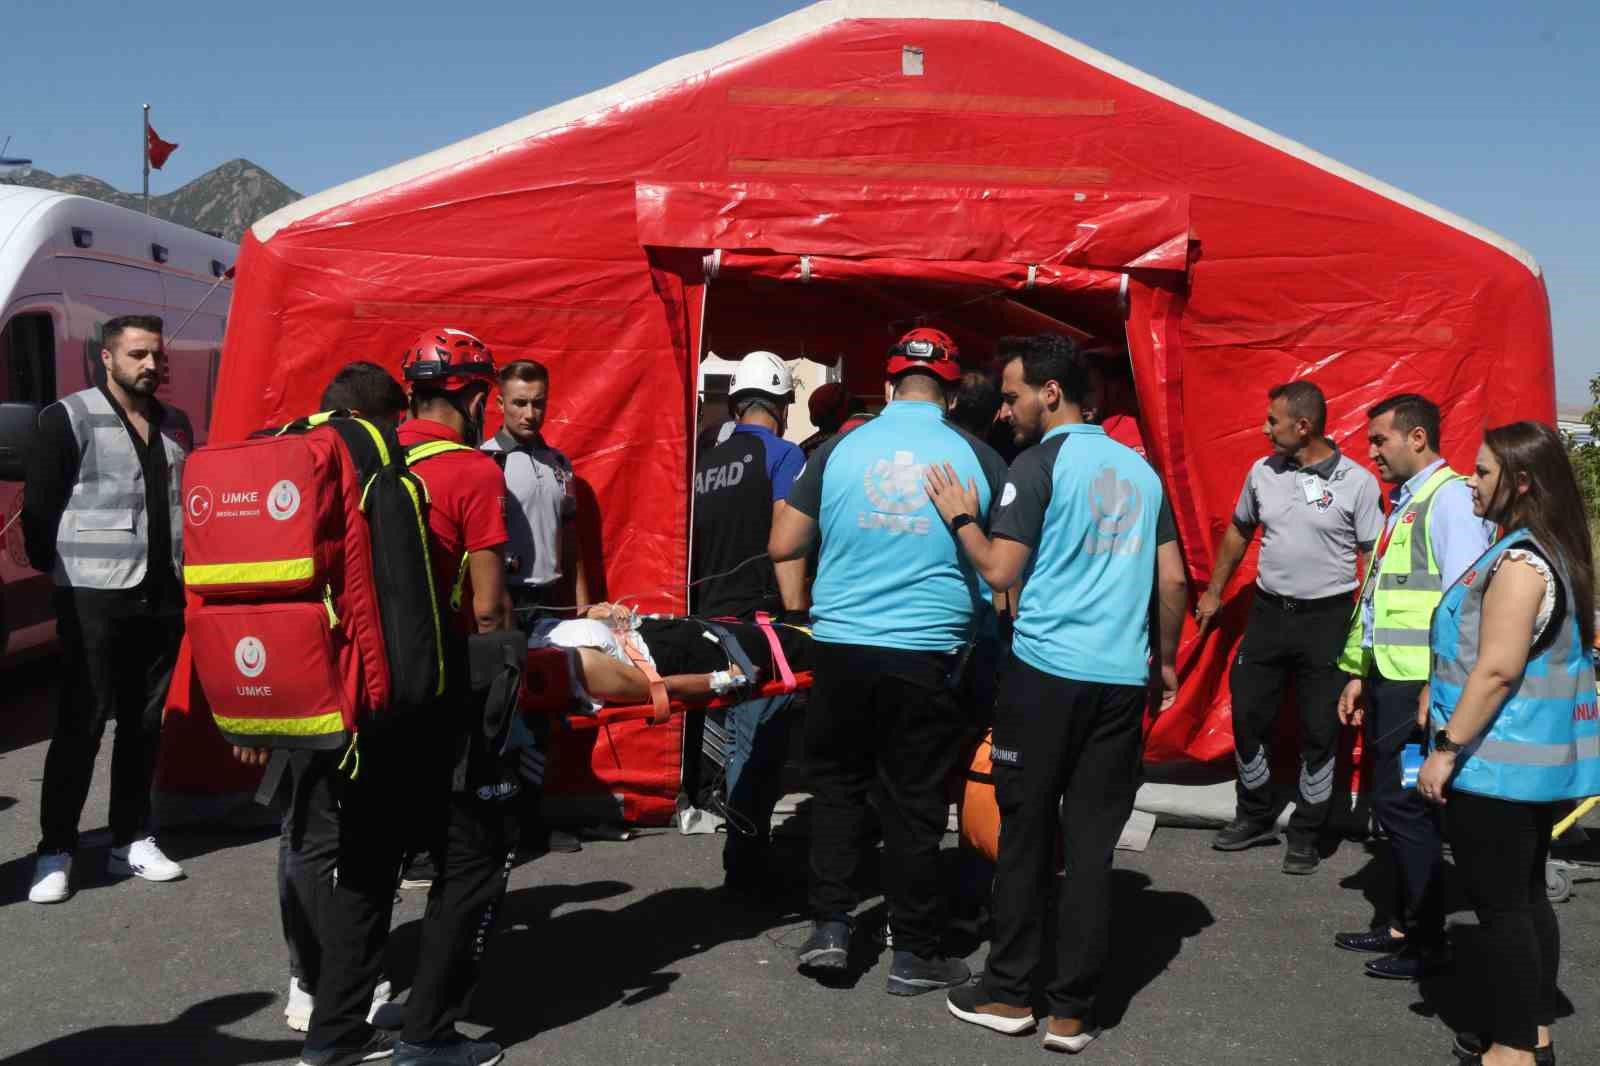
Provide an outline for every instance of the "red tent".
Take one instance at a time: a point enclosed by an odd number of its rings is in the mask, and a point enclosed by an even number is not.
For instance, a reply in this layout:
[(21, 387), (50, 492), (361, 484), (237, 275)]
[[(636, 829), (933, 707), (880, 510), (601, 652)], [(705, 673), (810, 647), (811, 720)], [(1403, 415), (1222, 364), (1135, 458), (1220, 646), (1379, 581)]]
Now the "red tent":
[[(1309, 376), (1330, 396), (1331, 436), (1363, 459), (1363, 409), (1388, 392), (1422, 390), (1445, 407), (1447, 458), (1467, 464), (1485, 425), (1554, 415), (1548, 303), (1537, 263), (1501, 237), (1148, 76), (996, 4), (974, 0), (827, 0), (705, 51), (299, 202), (255, 224), (242, 246), (212, 434), (222, 442), (305, 413), (341, 363), (361, 357), (393, 364), (418, 329), (440, 322), (482, 335), (500, 356), (543, 359), (554, 379), (549, 437), (570, 455), (595, 504), (594, 558), (611, 593), (660, 611), (685, 607), (695, 366), (702, 352), (771, 348), (789, 356), (846, 357), (846, 382), (876, 392), (886, 343), (913, 321), (950, 328), (972, 359), (1004, 334), (1069, 328), (1129, 357), (1134, 384), (1123, 414), (1168, 485), (1192, 577), (1203, 582), (1248, 464), (1264, 452), (1258, 429), (1269, 384)], [(1182, 649), (1183, 699), (1150, 735), (1151, 760), (1217, 759), (1230, 749), (1225, 672), (1246, 597), (1234, 597), (1223, 633)], [(635, 817), (661, 817), (677, 785), (680, 738), (640, 724), (601, 737), (584, 781), (567, 784)]]

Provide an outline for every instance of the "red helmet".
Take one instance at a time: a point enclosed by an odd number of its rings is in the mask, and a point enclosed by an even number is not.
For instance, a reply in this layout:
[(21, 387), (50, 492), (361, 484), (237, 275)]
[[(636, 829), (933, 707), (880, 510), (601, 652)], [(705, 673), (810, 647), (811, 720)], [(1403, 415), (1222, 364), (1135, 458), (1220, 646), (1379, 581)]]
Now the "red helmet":
[(414, 387), (420, 384), (446, 392), (455, 392), (480, 382), (493, 385), (497, 379), (494, 358), (488, 347), (476, 337), (458, 329), (441, 327), (424, 331), (405, 352), (402, 361), (402, 370), (406, 382)]
[(962, 372), (958, 349), (949, 336), (941, 330), (923, 327), (914, 329), (907, 333), (891, 348), (886, 372), (890, 380), (909, 370), (921, 370), (929, 372), (949, 383), (959, 382)]

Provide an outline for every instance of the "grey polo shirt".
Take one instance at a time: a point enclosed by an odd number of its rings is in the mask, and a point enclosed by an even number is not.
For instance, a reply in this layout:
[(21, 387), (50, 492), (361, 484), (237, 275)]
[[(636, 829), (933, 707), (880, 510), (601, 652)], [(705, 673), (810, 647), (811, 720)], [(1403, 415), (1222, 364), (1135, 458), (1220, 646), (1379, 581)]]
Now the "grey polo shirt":
[(562, 452), (547, 445), (541, 437), (526, 445), (520, 444), (503, 429), (481, 449), (502, 458), (507, 490), (508, 557), (517, 563), (507, 582), (514, 587), (542, 587), (562, 579), (561, 539), (564, 524), (575, 518), (577, 508), (575, 480), (570, 462)]
[(1266, 592), (1295, 599), (1317, 599), (1354, 591), (1358, 584), (1357, 553), (1370, 553), (1383, 529), (1379, 484), (1374, 476), (1335, 448), (1333, 455), (1313, 466), (1301, 468), (1291, 458), (1275, 453), (1257, 462), (1250, 470), (1231, 521), (1248, 538), (1259, 525), (1264, 530), (1259, 555), (1257, 584)]

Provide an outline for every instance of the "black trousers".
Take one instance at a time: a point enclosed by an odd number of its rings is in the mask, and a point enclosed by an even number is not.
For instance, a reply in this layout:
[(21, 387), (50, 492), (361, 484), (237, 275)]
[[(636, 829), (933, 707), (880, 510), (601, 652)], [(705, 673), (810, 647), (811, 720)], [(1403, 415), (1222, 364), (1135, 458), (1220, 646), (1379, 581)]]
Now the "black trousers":
[(322, 966), (322, 950), (317, 925), (334, 885), (339, 853), (340, 825), (338, 768), (343, 752), (292, 751), (288, 755), (279, 851), (279, 899), (281, 920), (289, 957), (290, 973), (308, 993), (315, 995)]
[(407, 851), (427, 851), (434, 859), (434, 877), (423, 919), (419, 955), (408, 998), (403, 1040), (423, 1043), (447, 1037), (467, 1010), (487, 939), (505, 889), (517, 839), (517, 818), (513, 803), (450, 790), (457, 745), (452, 738), (407, 731), (380, 738), (362, 733), (360, 772), (353, 782), (340, 776), (340, 827), (337, 878), (316, 923), (322, 952), (313, 1013), (306, 1043), (308, 1051), (351, 1046), (364, 1040), (372, 993), (380, 976), (401, 863)]
[(1488, 972), (1479, 976), (1489, 989), (1488, 1037), (1512, 1048), (1531, 1051), (1536, 1045), (1537, 1026), (1552, 1024), (1557, 1007), (1560, 930), (1552, 905), (1546, 895), (1544, 870), (1559, 805), (1510, 802), (1451, 790), (1445, 810), (1445, 823), (1459, 877), (1479, 920), (1487, 956)]
[(846, 919), (858, 901), (854, 883), (873, 823), (867, 794), (875, 792), (884, 841), (884, 878), (895, 947), (929, 959), (940, 955), (944, 904), (937, 857), (947, 821), (949, 776), (960, 756), (966, 722), (950, 687), (954, 655), (817, 642), (816, 646), (814, 682), (805, 724), (805, 751), (813, 796), (810, 862), (810, 905), (817, 920)]
[(80, 820), (93, 776), (95, 762), (107, 722), (116, 721), (111, 771), (110, 820), (113, 846), (124, 846), (147, 833), (151, 790), (158, 752), (163, 711), (184, 626), (178, 609), (153, 610), (149, 600), (134, 590), (126, 593), (58, 589), (55, 601), (64, 675), (56, 725), (46, 756), (41, 799), (41, 853), (76, 851)]
[(1300, 725), (1300, 767), (1296, 805), (1287, 829), (1292, 842), (1313, 842), (1324, 826), (1334, 787), (1335, 750), (1340, 727), (1337, 717), (1337, 700), (1348, 678), (1336, 665), (1347, 634), (1352, 604), (1348, 597), (1337, 597), (1292, 609), (1270, 602), (1266, 596), (1257, 594), (1230, 676), (1235, 753), (1238, 766), (1237, 815), (1261, 823), (1275, 816), (1269, 763), (1271, 741), (1287, 683), (1293, 680)]
[(1401, 786), (1401, 756), (1404, 746), (1422, 738), (1422, 731), (1415, 724), (1417, 701), (1424, 682), (1387, 680), (1374, 670), (1367, 677), (1368, 710), (1364, 721), (1364, 750), (1373, 772), (1373, 809), (1389, 838), (1395, 870), (1394, 896), (1387, 920), (1416, 944), (1433, 947), (1443, 942), (1446, 911), (1443, 884), (1442, 837), (1439, 809), (1422, 798), (1416, 789)]
[(1044, 991), (1051, 1015), (1064, 1019), (1090, 1016), (1109, 950), (1112, 863), (1115, 846), (1132, 808), (1141, 777), (1142, 721), (1148, 697), (1146, 688), (1070, 680), (1040, 671), (1012, 655), (1001, 678), (993, 729), (993, 773), (1001, 823), (994, 893), (992, 942), (983, 984), (988, 998), (1016, 1006), (1031, 1006), (1033, 973), (1040, 962), (1047, 904), (1053, 886), (1058, 840), (1065, 860), (1064, 878), (1056, 885), (1058, 920), (1055, 975)]

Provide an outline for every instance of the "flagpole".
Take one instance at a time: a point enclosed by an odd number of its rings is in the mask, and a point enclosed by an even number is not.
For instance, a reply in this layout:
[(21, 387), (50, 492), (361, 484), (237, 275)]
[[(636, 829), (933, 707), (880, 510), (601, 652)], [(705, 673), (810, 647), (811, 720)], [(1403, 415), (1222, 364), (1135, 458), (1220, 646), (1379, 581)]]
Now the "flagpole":
[(147, 102), (143, 107), (143, 133), (141, 145), (141, 149), (143, 164), (143, 189), (144, 211), (148, 217), (150, 213), (149, 192), (149, 175), (150, 171), (149, 160), (149, 116), (150, 106)]

